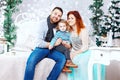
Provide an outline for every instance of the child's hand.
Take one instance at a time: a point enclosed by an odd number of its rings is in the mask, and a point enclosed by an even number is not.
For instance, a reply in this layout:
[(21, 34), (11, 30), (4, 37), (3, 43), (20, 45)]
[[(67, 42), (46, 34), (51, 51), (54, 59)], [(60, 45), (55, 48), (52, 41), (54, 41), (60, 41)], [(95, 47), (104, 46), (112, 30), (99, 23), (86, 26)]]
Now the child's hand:
[(55, 46), (57, 46), (61, 44), (62, 43), (62, 39), (60, 38), (58, 38), (55, 44)]
[(50, 51), (53, 47), (54, 46), (49, 45), (49, 49)]

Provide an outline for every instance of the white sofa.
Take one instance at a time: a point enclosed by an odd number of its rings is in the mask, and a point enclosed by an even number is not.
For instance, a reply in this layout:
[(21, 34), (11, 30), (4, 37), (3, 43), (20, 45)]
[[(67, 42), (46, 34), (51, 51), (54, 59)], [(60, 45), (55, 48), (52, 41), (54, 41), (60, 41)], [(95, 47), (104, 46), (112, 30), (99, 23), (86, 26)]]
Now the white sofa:
[[(13, 51), (15, 52), (8, 52), (4, 54), (1, 54), (0, 57), (0, 62), (1, 60), (0, 65), (0, 80), (23, 80), (24, 76), (24, 73), (27, 59), (29, 55), (29, 52), (17, 52)], [(53, 67), (55, 63), (53, 60), (46, 58), (44, 59), (39, 63), (38, 64), (36, 67), (35, 73), (34, 80), (39, 80), (43, 79), (41, 80), (46, 80), (47, 77)], [(67, 80), (67, 74), (65, 73), (61, 73), (58, 79), (59, 80)]]

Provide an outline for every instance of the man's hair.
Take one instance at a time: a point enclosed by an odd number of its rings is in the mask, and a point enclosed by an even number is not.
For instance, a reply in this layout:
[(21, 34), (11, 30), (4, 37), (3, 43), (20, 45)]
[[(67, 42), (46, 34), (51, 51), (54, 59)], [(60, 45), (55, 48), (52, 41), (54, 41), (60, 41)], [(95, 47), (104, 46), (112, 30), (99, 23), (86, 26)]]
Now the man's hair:
[(56, 7), (51, 11), (54, 11), (56, 9), (60, 10), (62, 13), (63, 15), (63, 11), (62, 8), (58, 7)]

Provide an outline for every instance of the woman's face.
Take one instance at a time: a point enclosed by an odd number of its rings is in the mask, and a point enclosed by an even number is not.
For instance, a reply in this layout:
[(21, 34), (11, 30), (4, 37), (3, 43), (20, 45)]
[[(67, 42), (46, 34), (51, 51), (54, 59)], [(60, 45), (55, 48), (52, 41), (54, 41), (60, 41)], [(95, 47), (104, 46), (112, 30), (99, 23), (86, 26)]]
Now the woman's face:
[(70, 26), (74, 26), (76, 23), (76, 19), (74, 15), (72, 14), (71, 13), (68, 17), (67, 21)]

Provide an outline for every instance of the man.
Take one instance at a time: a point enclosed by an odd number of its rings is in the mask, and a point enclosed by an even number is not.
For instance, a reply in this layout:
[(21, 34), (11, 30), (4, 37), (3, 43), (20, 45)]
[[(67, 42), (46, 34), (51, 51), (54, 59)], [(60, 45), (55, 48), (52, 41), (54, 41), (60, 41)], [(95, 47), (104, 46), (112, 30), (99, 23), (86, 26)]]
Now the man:
[[(38, 45), (33, 51), (29, 57), (27, 62), (25, 71), (24, 80), (33, 80), (34, 76), (35, 68), (36, 66), (42, 59), (47, 58), (53, 59), (56, 62), (52, 70), (47, 78), (47, 80), (57, 80), (57, 79), (61, 72), (63, 68), (66, 61), (65, 57), (62, 53), (57, 51), (53, 49), (54, 50), (49, 50), (48, 47), (50, 43), (49, 43), (54, 36), (54, 32), (53, 30), (56, 26), (57, 24), (60, 20), (63, 14), (63, 10), (59, 7), (55, 7), (52, 11), (50, 15), (47, 19), (41, 22), (39, 33), (39, 38)], [(59, 38), (58, 43), (58, 44), (56, 43), (57, 46), (59, 44), (60, 40)]]

